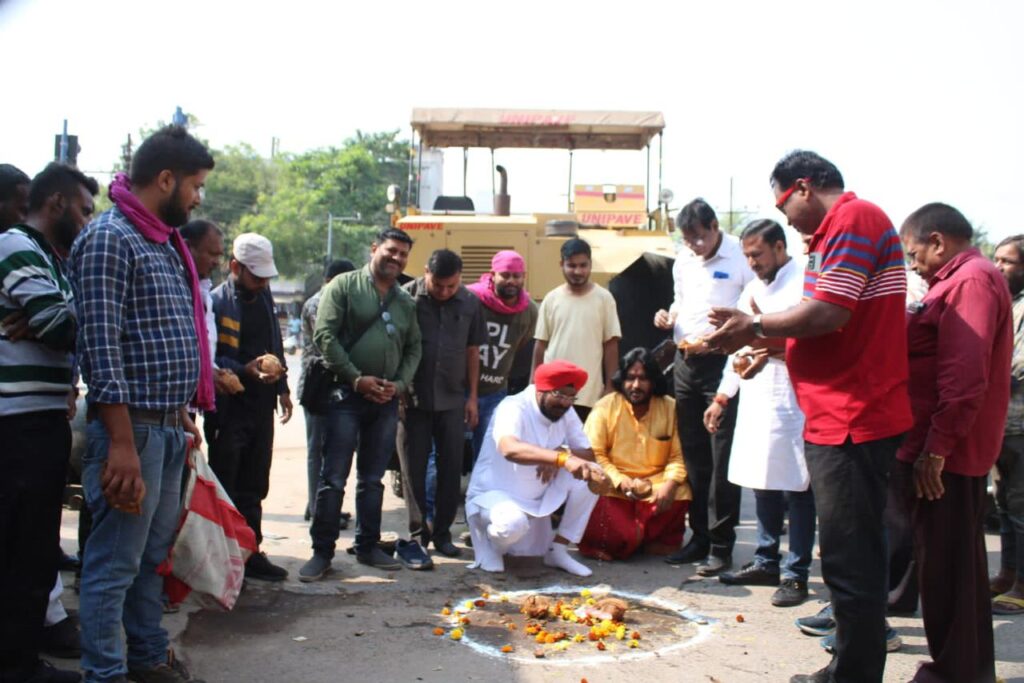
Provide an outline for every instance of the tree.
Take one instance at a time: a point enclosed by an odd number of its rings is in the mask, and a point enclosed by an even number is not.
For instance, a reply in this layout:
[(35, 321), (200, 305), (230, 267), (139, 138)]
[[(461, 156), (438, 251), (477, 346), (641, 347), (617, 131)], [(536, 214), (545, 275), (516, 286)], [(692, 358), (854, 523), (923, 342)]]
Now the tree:
[(281, 166), (263, 157), (250, 145), (243, 143), (235, 146), (229, 146), (223, 150), (211, 150), (215, 163), (214, 171), (208, 175), (203, 203), (196, 214), (215, 222), (230, 236), (237, 234), (242, 217), (256, 212), (260, 195), (273, 193)]

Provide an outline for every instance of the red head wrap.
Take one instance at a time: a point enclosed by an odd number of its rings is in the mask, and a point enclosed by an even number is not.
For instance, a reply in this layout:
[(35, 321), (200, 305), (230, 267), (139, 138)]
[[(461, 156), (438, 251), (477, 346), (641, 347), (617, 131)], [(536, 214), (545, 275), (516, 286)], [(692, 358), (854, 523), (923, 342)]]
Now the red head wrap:
[(578, 392), (588, 380), (588, 373), (581, 368), (567, 361), (561, 360), (555, 360), (538, 366), (535, 372), (535, 388), (541, 391), (551, 391), (569, 385), (573, 386)]

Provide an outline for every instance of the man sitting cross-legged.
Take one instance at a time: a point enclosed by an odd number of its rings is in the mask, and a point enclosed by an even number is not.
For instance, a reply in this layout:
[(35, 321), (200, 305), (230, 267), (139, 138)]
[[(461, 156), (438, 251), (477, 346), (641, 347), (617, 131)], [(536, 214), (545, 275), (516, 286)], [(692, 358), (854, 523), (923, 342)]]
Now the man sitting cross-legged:
[(588, 417), (585, 429), (598, 462), (604, 470), (607, 481), (579, 547), (582, 554), (604, 560), (625, 559), (642, 547), (651, 554), (667, 554), (680, 546), (685, 531), (686, 513), (692, 494), (689, 486), (675, 419), (675, 400), (667, 395), (667, 383), (650, 351), (637, 347), (625, 355), (612, 381), (616, 391), (600, 399)]

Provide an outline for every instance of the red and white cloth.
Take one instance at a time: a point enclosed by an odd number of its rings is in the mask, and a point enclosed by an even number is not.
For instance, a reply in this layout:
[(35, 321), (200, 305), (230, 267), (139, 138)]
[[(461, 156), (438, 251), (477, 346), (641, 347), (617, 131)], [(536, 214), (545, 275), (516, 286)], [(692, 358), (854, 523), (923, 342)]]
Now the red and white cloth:
[(180, 603), (193, 591), (207, 595), (224, 608), (232, 610), (243, 584), (245, 561), (258, 549), (255, 534), (235, 507), (199, 450), (191, 449), (188, 456), (189, 476), (177, 537), (168, 557), (156, 570), (165, 577), (165, 591), (172, 605)]

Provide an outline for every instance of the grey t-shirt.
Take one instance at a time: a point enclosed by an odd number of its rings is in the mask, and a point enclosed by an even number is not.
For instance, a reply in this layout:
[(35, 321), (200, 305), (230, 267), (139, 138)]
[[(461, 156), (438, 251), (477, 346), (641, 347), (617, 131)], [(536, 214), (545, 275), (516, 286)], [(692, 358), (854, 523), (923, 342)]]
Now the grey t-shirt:
[(532, 339), (538, 318), (538, 305), (531, 300), (527, 308), (517, 314), (506, 314), (498, 313), (481, 304), (488, 338), (487, 342), (480, 347), (480, 359), (481, 373), (478, 392), (482, 397), (503, 390), (507, 390), (509, 378), (517, 351), (524, 339)]

